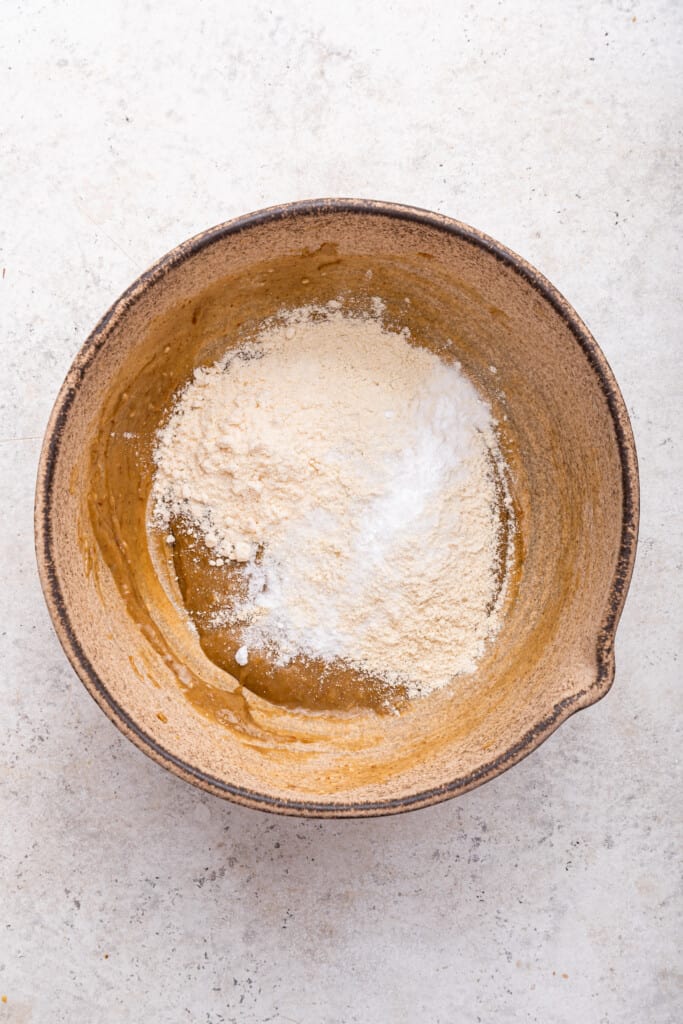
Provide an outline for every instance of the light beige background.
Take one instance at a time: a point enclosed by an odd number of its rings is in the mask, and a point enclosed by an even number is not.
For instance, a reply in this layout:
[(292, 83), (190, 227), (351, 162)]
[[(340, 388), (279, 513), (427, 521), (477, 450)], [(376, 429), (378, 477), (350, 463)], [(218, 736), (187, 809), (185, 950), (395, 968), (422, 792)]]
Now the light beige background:
[[(4, 355), (0, 434), (3, 570), (0, 693), (0, 995), (0, 1024), (169, 1023), (374, 1024), (532, 1022), (539, 1024), (671, 1024), (680, 1018), (680, 712), (681, 409), (680, 188), (683, 11), (677, 1), (545, 3), (288, 2), (54, 3), (0, 3), (0, 334)], [(602, 703), (579, 714), (518, 768), (458, 801), (394, 819), (335, 823), (278, 819), (224, 804), (166, 774), (119, 736), (76, 680), (55, 639), (40, 595), (32, 548), (32, 496), (40, 439), (56, 391), (77, 348), (106, 307), (150, 262), (192, 233), (234, 215), (281, 201), (324, 195), (357, 195), (423, 205), (474, 224), (520, 252), (547, 274), (586, 319), (616, 372), (632, 416), (641, 460), (643, 500), (640, 554), (618, 641), (616, 686)]]

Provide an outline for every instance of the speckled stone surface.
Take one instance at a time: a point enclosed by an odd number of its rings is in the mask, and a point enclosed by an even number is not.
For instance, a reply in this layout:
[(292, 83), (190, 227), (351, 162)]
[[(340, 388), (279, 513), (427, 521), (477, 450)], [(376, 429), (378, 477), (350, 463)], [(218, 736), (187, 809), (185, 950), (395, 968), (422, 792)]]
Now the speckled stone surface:
[[(681, 1008), (680, 852), (681, 410), (680, 195), (680, 109), (683, 20), (678, 2), (478, 3), (171, 3), (162, 9), (121, 1), (98, 13), (92, 4), (6, 0), (0, 36), (0, 311), (5, 372), (0, 403), (2, 478), (2, 746), (0, 750), (0, 989), (0, 1024), (147, 1023), (393, 1024), (520, 1021), (541, 1024), (675, 1024)], [(615, 370), (631, 413), (641, 461), (642, 517), (639, 559), (617, 642), (617, 678), (606, 700), (576, 716), (519, 767), (457, 801), (393, 819), (334, 823), (280, 819), (214, 800), (162, 771), (116, 733), (76, 679), (53, 634), (37, 582), (32, 539), (33, 484), (41, 436), (56, 391), (77, 348), (106, 307), (149, 263), (186, 236), (230, 216), (289, 199), (335, 194), (375, 197), (426, 206), (472, 223), (523, 254), (548, 275), (585, 318)]]

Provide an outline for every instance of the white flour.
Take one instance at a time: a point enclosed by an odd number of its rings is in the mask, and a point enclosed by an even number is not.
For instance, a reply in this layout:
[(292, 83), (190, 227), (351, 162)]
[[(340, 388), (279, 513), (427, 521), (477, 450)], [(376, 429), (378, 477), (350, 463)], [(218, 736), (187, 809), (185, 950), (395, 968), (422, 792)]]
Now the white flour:
[(160, 431), (155, 455), (154, 522), (166, 530), (174, 516), (185, 516), (200, 530), (217, 563), (232, 559), (243, 564), (248, 594), (241, 607), (225, 607), (222, 620), (241, 623), (240, 664), (252, 649), (267, 650), (280, 665), (298, 655), (343, 661), (388, 682), (406, 685), (411, 696), (424, 694), (473, 669), (499, 624), (500, 595), (492, 610), (498, 565), (499, 521), (492, 461), (496, 448), (490, 411), (460, 370), (410, 342), (408, 335), (385, 331), (379, 318), (345, 316), (334, 302), (324, 310), (308, 307), (265, 325), (257, 338), (209, 369), (200, 369), (180, 395), (167, 426)]

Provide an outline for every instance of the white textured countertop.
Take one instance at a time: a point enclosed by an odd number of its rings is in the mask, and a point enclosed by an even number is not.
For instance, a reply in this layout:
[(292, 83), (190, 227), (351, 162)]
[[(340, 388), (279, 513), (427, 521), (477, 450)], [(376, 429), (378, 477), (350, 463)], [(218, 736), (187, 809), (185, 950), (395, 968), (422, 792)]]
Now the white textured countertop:
[[(680, 1019), (680, 774), (681, 498), (680, 108), (683, 16), (678, 1), (550, 3), (264, 2), (77, 3), (4, 0), (0, 36), (0, 310), (4, 359), (0, 435), (3, 566), (0, 787), (0, 995), (0, 1024), (183, 1024), (416, 1024), (535, 1022), (543, 1024), (671, 1024)], [(617, 641), (617, 680), (606, 700), (574, 717), (520, 766), (459, 800), (396, 818), (336, 823), (282, 819), (220, 802), (165, 773), (118, 734), (77, 681), (52, 631), (36, 577), (32, 533), (33, 486), (41, 436), (56, 392), (76, 351), (99, 316), (135, 277), (170, 247), (204, 227), (270, 203), (324, 195), (376, 197), (424, 206), (474, 224), (527, 257), (559, 287), (591, 327), (616, 373), (631, 413), (641, 462), (643, 502), (639, 558)]]

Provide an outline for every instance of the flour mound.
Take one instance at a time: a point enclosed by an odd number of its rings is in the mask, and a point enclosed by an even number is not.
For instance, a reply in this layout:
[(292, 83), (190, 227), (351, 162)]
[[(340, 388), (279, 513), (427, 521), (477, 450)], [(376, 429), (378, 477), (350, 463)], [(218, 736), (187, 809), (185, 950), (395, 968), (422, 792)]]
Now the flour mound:
[(494, 460), (498, 457), (491, 411), (459, 368), (410, 343), (408, 332), (394, 333), (384, 328), (380, 318), (345, 315), (336, 304), (295, 310), (266, 324), (255, 340), (233, 351), (212, 367), (199, 369), (179, 396), (168, 423), (158, 434), (152, 522), (167, 532), (173, 517), (185, 517), (200, 533), (217, 562), (240, 562), (246, 585), (244, 602), (221, 612), (224, 622), (240, 623), (243, 647), (267, 652), (278, 665), (300, 656), (344, 661), (360, 671), (406, 687), (412, 697), (427, 693), (474, 669), (499, 624), (502, 595), (497, 593), (499, 531)]

